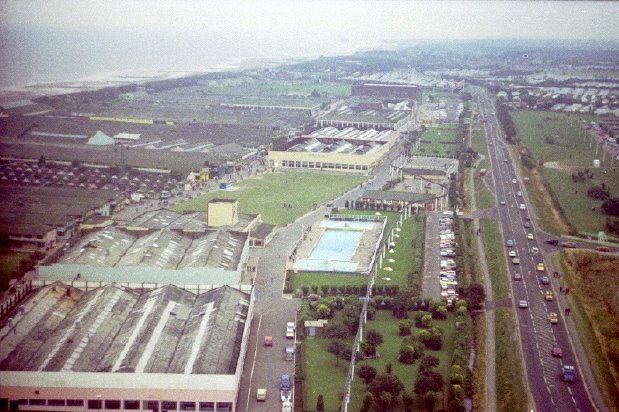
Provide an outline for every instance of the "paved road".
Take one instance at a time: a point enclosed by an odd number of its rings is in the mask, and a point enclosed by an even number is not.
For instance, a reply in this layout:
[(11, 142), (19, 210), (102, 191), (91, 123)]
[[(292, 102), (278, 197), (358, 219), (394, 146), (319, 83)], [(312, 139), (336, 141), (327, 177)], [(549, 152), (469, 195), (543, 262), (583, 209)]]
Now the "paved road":
[[(507, 147), (497, 137), (498, 124), (490, 101), (485, 94), (480, 94), (481, 109), (486, 119), (485, 127), (489, 142), (489, 149), (495, 193), (499, 201), (504, 200), (506, 204), (497, 207), (504, 240), (510, 239), (514, 241), (513, 250), (517, 251), (521, 262), (519, 266), (508, 263), (514, 308), (519, 300), (528, 300), (528, 309), (517, 309), (517, 318), (523, 355), (526, 367), (526, 379), (536, 410), (551, 411), (590, 411), (595, 409), (587, 391), (587, 385), (596, 388), (594, 382), (584, 382), (579, 367), (579, 379), (573, 384), (569, 385), (562, 382), (560, 378), (560, 370), (563, 364), (577, 364), (571, 341), (579, 340), (577, 334), (568, 335), (561, 310), (556, 300), (544, 301), (543, 294), (547, 289), (556, 293), (555, 285), (544, 286), (540, 284), (535, 264), (544, 262), (543, 254), (532, 254), (532, 247), (539, 247), (537, 231), (534, 227), (525, 230), (523, 225), (529, 214), (528, 210), (520, 210), (519, 204), (529, 205), (523, 196), (517, 196), (516, 192), (522, 189), (511, 161)], [(564, 355), (562, 359), (552, 357), (549, 352), (554, 345), (563, 348)], [(547, 318), (549, 312), (559, 313), (560, 319), (559, 325), (551, 325)], [(522, 273), (523, 281), (512, 281), (512, 275), (517, 272)], [(535, 240), (527, 240), (527, 233), (533, 233)], [(602, 408), (601, 403), (596, 402), (597, 408)]]

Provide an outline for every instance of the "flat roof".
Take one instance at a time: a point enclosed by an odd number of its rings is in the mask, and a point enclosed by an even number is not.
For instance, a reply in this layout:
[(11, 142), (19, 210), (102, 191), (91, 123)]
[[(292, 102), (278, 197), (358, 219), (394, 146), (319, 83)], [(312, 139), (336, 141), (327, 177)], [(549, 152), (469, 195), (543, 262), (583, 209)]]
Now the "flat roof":
[(367, 190), (363, 193), (362, 198), (376, 199), (387, 200), (400, 201), (415, 202), (429, 200), (436, 198), (437, 196), (433, 194), (419, 193), (396, 191)]
[(248, 315), (250, 295), (228, 286), (223, 286), (197, 295), (172, 284), (144, 292), (115, 285), (109, 285), (85, 292), (59, 282), (39, 290), (21, 306), (26, 309), (0, 329), (0, 371), (147, 373), (178, 374), (235, 374), (246, 319)]

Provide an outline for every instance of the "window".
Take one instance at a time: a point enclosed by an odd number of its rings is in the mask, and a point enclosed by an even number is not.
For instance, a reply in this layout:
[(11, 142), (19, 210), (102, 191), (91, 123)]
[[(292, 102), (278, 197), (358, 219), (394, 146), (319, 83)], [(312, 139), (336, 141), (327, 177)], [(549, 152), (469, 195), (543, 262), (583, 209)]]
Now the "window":
[(230, 402), (217, 402), (217, 412), (228, 412), (232, 411), (232, 403)]
[(29, 399), (29, 405), (46, 405), (46, 400), (44, 399)]
[(162, 401), (161, 404), (161, 409), (166, 410), (170, 410), (174, 411), (177, 410), (177, 402), (175, 401)]
[(94, 410), (98, 409), (102, 409), (102, 400), (98, 399), (92, 400), (93, 399), (89, 400), (88, 401), (88, 409)]
[(215, 403), (213, 402), (200, 402), (199, 405), (199, 411), (207, 412), (211, 412), (215, 411)]
[(84, 401), (80, 399), (67, 399), (66, 404), (68, 406), (82, 406), (84, 405)]
[(281, 166), (283, 167), (287, 167), (288, 165), (288, 161), (286, 160), (282, 160), (281, 162)]
[(48, 402), (48, 406), (65, 406), (65, 400), (63, 399), (49, 399)]
[(140, 404), (139, 400), (126, 400), (125, 399), (123, 408), (127, 410), (136, 410), (140, 409)]
[(151, 411), (158, 412), (159, 410), (159, 401), (154, 400), (150, 400), (148, 401), (143, 401), (143, 409), (146, 409)]
[(108, 409), (117, 410), (121, 409), (121, 401), (119, 400), (105, 400), (105, 408)]
[(0, 398), (0, 410), (8, 410), (9, 408), (9, 402), (8, 398)]
[(180, 410), (183, 411), (196, 411), (196, 402), (180, 402)]
[(295, 163), (295, 167), (299, 168), (301, 167), (301, 163), (300, 161), (296, 161)]

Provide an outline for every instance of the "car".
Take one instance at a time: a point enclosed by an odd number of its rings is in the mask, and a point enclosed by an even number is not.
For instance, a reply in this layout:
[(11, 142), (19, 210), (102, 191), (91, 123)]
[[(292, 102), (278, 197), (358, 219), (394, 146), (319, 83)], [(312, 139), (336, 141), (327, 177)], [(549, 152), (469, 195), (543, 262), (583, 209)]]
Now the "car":
[(524, 223), (524, 227), (527, 228), (531, 228), (531, 225), (530, 221), (525, 221)]
[(562, 358), (563, 356), (563, 352), (561, 348), (556, 346), (551, 349), (551, 355), (554, 357)]
[(287, 403), (291, 402), (292, 398), (292, 394), (290, 390), (281, 390), (280, 393), (281, 402), (283, 403)]
[(500, 203), (500, 205), (506, 205), (506, 202), (503, 200), (501, 200)]
[(509, 239), (506, 242), (506, 246), (509, 247), (513, 247), (514, 245), (514, 244), (513, 240)]
[(541, 272), (545, 271), (545, 267), (544, 263), (538, 263), (536, 266), (536, 270)]
[(534, 236), (533, 233), (527, 233), (527, 239), (530, 240), (534, 240)]
[(522, 192), (521, 191), (517, 191), (516, 194), (516, 196), (521, 197), (522, 196)]
[(548, 315), (548, 319), (551, 324), (558, 324), (558, 317), (557, 313), (553, 312), (550, 312)]
[(610, 248), (605, 246), (597, 246), (599, 247), (595, 247), (596, 252), (597, 251), (604, 252), (610, 252)]
[(518, 257), (514, 257), (512, 260), (512, 263), (515, 265), (519, 265), (520, 263), (520, 259)]
[(532, 247), (531, 249), (531, 253), (534, 254), (539, 254), (539, 248), (537, 247)]
[(267, 389), (265, 388), (258, 388), (256, 394), (256, 400), (259, 401), (266, 401), (267, 393)]
[(562, 247), (567, 248), (575, 248), (579, 247), (574, 243), (570, 242), (563, 242), (561, 245)]
[(527, 300), (520, 300), (518, 304), (519, 308), (523, 308), (524, 309), (528, 308), (528, 304)]
[(514, 273), (513, 276), (513, 280), (516, 281), (521, 281), (522, 279), (522, 275), (519, 273)]
[(517, 182), (517, 180), (516, 179), (512, 179), (512, 184), (516, 184)]
[(509, 258), (510, 257), (517, 257), (517, 255), (516, 251), (512, 250), (508, 253)]
[(572, 383), (575, 381), (576, 377), (576, 370), (574, 366), (566, 364), (562, 367), (561, 372), (561, 380), (567, 383)]
[(264, 346), (273, 346), (273, 337), (271, 336), (265, 336), (264, 339)]
[(290, 375), (286, 374), (282, 374), (284, 375), (281, 375), (280, 384), (280, 390), (290, 390), (291, 388), (291, 382)]
[(504, 162), (508, 162), (508, 159), (506, 158), (503, 159)]
[(550, 284), (550, 280), (549, 280), (548, 276), (544, 275), (540, 277), (540, 283), (543, 285), (548, 285)]
[(544, 292), (544, 299), (547, 301), (552, 301), (554, 299), (552, 291), (548, 290)]
[(289, 339), (294, 339), (295, 335), (295, 331), (296, 330), (287, 328), (286, 331), (286, 338)]
[(549, 239), (544, 242), (551, 245), (559, 245), (559, 240), (557, 239)]
[(519, 209), (523, 211), (527, 209), (526, 208), (525, 204), (520, 204), (519, 207)]

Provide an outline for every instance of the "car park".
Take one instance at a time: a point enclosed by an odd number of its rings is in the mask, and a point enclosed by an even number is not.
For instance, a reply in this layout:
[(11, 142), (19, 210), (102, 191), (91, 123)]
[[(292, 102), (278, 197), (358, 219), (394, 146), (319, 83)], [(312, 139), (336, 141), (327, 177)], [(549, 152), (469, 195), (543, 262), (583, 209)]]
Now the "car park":
[(545, 265), (542, 263), (538, 263), (536, 266), (536, 270), (541, 272), (545, 271)]
[(549, 278), (545, 275), (544, 275), (540, 277), (540, 283), (543, 285), (549, 285), (550, 283), (550, 282)]
[(533, 233), (527, 233), (527, 239), (530, 240), (534, 240), (534, 236)]
[(551, 355), (554, 357), (562, 358), (563, 356), (563, 352), (561, 348), (556, 346), (551, 349)]
[(552, 301), (554, 299), (552, 291), (548, 291), (550, 290), (546, 291), (545, 291), (544, 295), (544, 299), (547, 301)]
[(527, 300), (520, 300), (518, 304), (519, 308), (523, 308), (524, 309), (528, 308), (528, 304)]
[(551, 324), (558, 324), (558, 317), (557, 313), (553, 312), (550, 312), (548, 315), (548, 319)]

